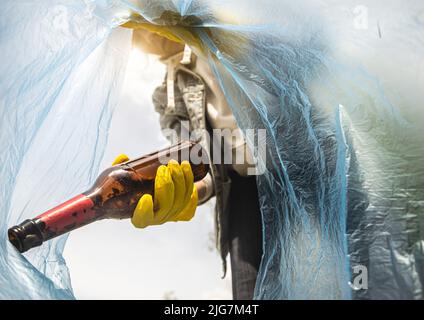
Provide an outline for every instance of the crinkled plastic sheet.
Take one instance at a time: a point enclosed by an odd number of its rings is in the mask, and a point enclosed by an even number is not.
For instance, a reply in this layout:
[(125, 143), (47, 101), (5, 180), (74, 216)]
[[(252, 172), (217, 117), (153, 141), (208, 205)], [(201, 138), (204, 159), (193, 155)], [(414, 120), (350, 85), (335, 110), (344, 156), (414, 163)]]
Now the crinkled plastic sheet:
[[(160, 1), (63, 1), (63, 5), (72, 12), (65, 31), (84, 29), (77, 42), (65, 32), (34, 28), (34, 19), (47, 19), (49, 27), (56, 14), (50, 14), (58, 2), (29, 2), (19, 5), (9, 1), (1, 5), (9, 10), (2, 10), (1, 45), (6, 63), (2, 65), (1, 148), (1, 177), (3, 186), (1, 197), (1, 280), (3, 297), (72, 297), (67, 271), (61, 255), (65, 239), (51, 242), (23, 258), (6, 245), (5, 233), (7, 226), (65, 198), (94, 178), (106, 135), (113, 100), (110, 95), (119, 78), (105, 68), (118, 72), (122, 58), (113, 62), (108, 54), (110, 30), (127, 18), (127, 9), (137, 13), (153, 23), (167, 25), (172, 32), (193, 46), (195, 52), (208, 58), (242, 129), (266, 129), (267, 155), (258, 154), (256, 159), (268, 169), (257, 178), (263, 222), (264, 252), (255, 290), (255, 298), (284, 299), (416, 299), (423, 298), (424, 270), (424, 170), (422, 160), (424, 155), (422, 98), (424, 42), (424, 6), (422, 1), (362, 1), (360, 8), (355, 1)], [(92, 57), (92, 64), (77, 89), (73, 75)], [(366, 268), (366, 289), (357, 287), (355, 273), (356, 267)], [(93, 83), (88, 75), (102, 79), (103, 84)], [(100, 63), (96, 53), (109, 62)], [(31, 37), (24, 35), (30, 27)]]
[(2, 151), (0, 157), (0, 299), (63, 299), (74, 298), (68, 270), (62, 255), (67, 236), (47, 242), (40, 247), (21, 255), (7, 242), (7, 228), (27, 218), (31, 218), (85, 189), (96, 176), (106, 140), (108, 128), (131, 43), (131, 32), (123, 29), (110, 32), (117, 22), (117, 18), (109, 19), (102, 11), (103, 7), (86, 6), (90, 2), (78, 1), (4, 1), (0, 5), (0, 61), (0, 146)]

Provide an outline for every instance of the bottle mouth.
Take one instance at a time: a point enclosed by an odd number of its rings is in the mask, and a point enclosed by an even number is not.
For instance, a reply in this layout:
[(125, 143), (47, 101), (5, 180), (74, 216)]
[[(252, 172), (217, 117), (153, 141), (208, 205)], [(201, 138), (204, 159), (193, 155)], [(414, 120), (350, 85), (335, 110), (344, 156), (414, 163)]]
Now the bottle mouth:
[(18, 236), (18, 231), (17, 233), (16, 227), (13, 227), (8, 230), (8, 237), (10, 242), (19, 252), (23, 252), (23, 246), (21, 241)]
[(42, 234), (39, 229), (35, 221), (33, 220), (25, 220), (20, 224), (9, 229), (8, 232), (8, 238), (11, 243), (18, 251), (22, 253), (34, 247), (39, 246), (43, 243), (43, 239)]

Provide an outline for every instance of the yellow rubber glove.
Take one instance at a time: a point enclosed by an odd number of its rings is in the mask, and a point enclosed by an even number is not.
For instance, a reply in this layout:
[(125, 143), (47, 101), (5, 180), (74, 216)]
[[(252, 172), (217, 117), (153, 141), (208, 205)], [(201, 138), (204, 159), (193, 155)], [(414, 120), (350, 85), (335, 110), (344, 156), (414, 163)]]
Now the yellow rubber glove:
[[(157, 171), (154, 188), (155, 199), (153, 200), (151, 195), (146, 194), (141, 197), (134, 211), (131, 221), (134, 226), (138, 228), (143, 228), (153, 225), (160, 225), (166, 222), (173, 221), (188, 221), (192, 219), (195, 213), (197, 207), (198, 199), (197, 189), (194, 185), (194, 178), (189, 161), (184, 161), (180, 164), (174, 160), (170, 160), (167, 166), (161, 165)], [(129, 160), (126, 155), (122, 154), (115, 159), (112, 165), (120, 164)]]

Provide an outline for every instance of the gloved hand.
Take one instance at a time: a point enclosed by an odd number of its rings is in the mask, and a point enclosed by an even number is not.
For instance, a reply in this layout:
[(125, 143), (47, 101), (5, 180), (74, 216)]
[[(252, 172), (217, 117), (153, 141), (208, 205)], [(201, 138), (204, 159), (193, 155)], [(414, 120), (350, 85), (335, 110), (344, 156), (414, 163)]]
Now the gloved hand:
[[(192, 219), (195, 213), (198, 201), (198, 196), (197, 189), (194, 184), (194, 178), (189, 161), (184, 161), (180, 164), (174, 160), (170, 160), (167, 166), (162, 165), (158, 168), (155, 180), (154, 191), (154, 201), (150, 194), (146, 194), (141, 197), (134, 211), (131, 221), (134, 226), (138, 228), (144, 228), (151, 225), (159, 225), (169, 221), (188, 221)], [(130, 159), (125, 155), (121, 154), (115, 160), (112, 165), (120, 164)]]

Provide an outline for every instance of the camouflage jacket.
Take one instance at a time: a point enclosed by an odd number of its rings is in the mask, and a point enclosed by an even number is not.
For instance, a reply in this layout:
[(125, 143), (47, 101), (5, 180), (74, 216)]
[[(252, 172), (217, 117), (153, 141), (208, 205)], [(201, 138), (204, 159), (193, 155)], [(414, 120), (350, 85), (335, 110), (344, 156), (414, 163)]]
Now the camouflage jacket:
[[(192, 66), (195, 61), (185, 65), (179, 63), (183, 54), (175, 56), (176, 63), (168, 62), (168, 70), (164, 82), (154, 91), (153, 98), (153, 102), (155, 109), (160, 115), (160, 123), (162, 130), (171, 130), (178, 134), (172, 138), (167, 135), (171, 143), (176, 143), (181, 137), (181, 132), (193, 133), (193, 131), (206, 131), (210, 133), (211, 130), (207, 122), (206, 115), (206, 102), (207, 100), (205, 83), (199, 75), (192, 71)], [(216, 245), (222, 259), (223, 264), (224, 276), (226, 272), (226, 258), (229, 249), (228, 238), (229, 194), (231, 185), (231, 181), (228, 175), (228, 165), (214, 164), (210, 160), (210, 173), (212, 176), (214, 187), (214, 193), (216, 198), (215, 211), (215, 227)], [(198, 137), (203, 146), (207, 146), (204, 138)], [(170, 105), (168, 97), (172, 95), (173, 101)], [(169, 85), (173, 86), (171, 93)], [(211, 151), (208, 145), (208, 151), (211, 155)], [(183, 125), (188, 122), (189, 127)]]

